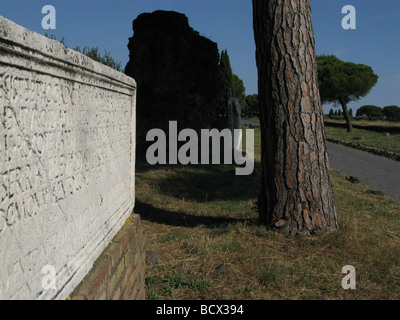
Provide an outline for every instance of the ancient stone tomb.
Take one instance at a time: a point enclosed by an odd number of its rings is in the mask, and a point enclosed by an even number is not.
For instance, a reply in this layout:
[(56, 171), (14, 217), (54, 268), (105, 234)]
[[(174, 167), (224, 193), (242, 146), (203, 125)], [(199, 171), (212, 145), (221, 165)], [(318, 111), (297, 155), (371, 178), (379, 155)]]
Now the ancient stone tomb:
[(135, 196), (134, 176), (135, 170), (135, 110), (136, 84), (133, 79), (98, 63), (77, 52), (67, 49), (59, 43), (23, 28), (0, 16), (0, 299), (66, 299), (90, 270), (97, 259), (132, 213)]

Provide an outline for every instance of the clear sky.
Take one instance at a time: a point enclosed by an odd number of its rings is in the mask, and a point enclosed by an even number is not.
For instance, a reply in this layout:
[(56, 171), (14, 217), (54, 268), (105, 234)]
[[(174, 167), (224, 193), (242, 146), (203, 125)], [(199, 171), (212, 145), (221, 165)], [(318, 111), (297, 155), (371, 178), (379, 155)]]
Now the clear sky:
[[(79, 46), (99, 47), (102, 53), (106, 49), (124, 68), (129, 59), (128, 42), (133, 33), (132, 22), (140, 13), (158, 10), (170, 10), (184, 13), (189, 19), (189, 24), (202, 35), (217, 43), (220, 50), (227, 48), (233, 70), (244, 82), (247, 94), (257, 93), (257, 72), (255, 60), (255, 48), (252, 24), (252, 0), (79, 0), (0, 0), (0, 15), (40, 34), (54, 34), (58, 40), (64, 37), (66, 45), (71, 48)], [(382, 107), (390, 105), (400, 105), (400, 0), (311, 0), (313, 19), (317, 50), (317, 54), (334, 54), (342, 60), (369, 65), (379, 77), (378, 83), (371, 91), (369, 95), (357, 102), (350, 103), (349, 107), (355, 110), (364, 104), (374, 104)], [(44, 5), (53, 5), (56, 10), (56, 30), (43, 30), (41, 24), (43, 16), (41, 12)], [(342, 8), (346, 5), (353, 5), (356, 9), (356, 30), (346, 30), (342, 29)], [(325, 106), (326, 112), (333, 106)]]

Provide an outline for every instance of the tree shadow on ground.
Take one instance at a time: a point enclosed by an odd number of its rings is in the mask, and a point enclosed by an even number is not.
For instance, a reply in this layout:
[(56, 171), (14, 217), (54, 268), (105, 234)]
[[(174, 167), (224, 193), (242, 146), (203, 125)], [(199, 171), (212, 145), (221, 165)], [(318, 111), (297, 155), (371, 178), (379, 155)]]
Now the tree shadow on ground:
[[(259, 178), (256, 174), (245, 176), (239, 176), (235, 175), (235, 166), (192, 166), (184, 169), (174, 168), (171, 173), (164, 178), (158, 181), (159, 192), (179, 199), (185, 199), (203, 203), (218, 200), (247, 200), (257, 198), (259, 189)], [(256, 164), (258, 168), (260, 164)]]
[(140, 215), (141, 219), (147, 221), (171, 226), (184, 227), (194, 228), (200, 226), (204, 226), (208, 228), (213, 228), (221, 226), (230, 224), (243, 223), (256, 223), (256, 219), (240, 219), (219, 217), (203, 216), (199, 216), (176, 212), (169, 211), (164, 209), (160, 209), (148, 204), (142, 202), (136, 199), (135, 206), (135, 212)]
[(142, 154), (138, 154), (136, 162), (136, 174), (146, 173), (140, 176), (142, 180), (148, 180), (150, 184), (154, 178), (150, 172), (165, 171), (166, 174), (161, 175), (157, 175), (157, 190), (162, 194), (179, 199), (183, 199), (192, 200), (198, 202), (208, 202), (216, 200), (248, 200), (258, 197), (260, 182), (261, 162), (254, 162), (254, 169), (252, 174), (243, 176), (236, 175), (236, 165), (172, 165), (149, 165)]
[[(237, 205), (247, 207), (247, 201), (254, 200), (254, 206), (259, 192), (261, 166), (259, 162), (254, 162), (254, 170), (252, 174), (247, 176), (235, 176), (235, 165), (160, 165), (150, 166), (141, 153), (141, 157), (137, 157), (136, 173), (138, 174), (137, 187), (141, 184), (146, 185), (147, 192), (136, 199), (135, 212), (141, 215), (142, 220), (173, 226), (194, 227), (201, 225), (211, 228), (222, 225), (240, 223), (258, 223), (255, 218), (245, 218), (241, 217), (235, 218), (234, 213), (227, 217), (220, 216), (190, 214), (190, 212), (198, 212), (197, 205), (210, 204), (213, 209), (213, 203), (218, 202), (215, 207), (224, 207), (223, 211), (230, 213), (230, 208), (235, 209)], [(154, 199), (158, 199), (159, 195), (165, 196), (172, 202), (176, 201), (180, 203), (186, 200), (184, 210), (170, 211), (152, 203), (154, 191)], [(249, 210), (254, 210), (253, 205), (248, 202)]]

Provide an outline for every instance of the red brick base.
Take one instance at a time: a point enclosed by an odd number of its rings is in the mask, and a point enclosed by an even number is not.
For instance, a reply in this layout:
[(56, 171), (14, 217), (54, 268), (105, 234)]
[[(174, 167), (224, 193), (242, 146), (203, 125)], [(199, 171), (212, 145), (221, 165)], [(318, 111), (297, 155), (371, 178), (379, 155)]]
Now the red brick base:
[(133, 214), (128, 220), (109, 245), (98, 259), (89, 273), (70, 296), (70, 300), (145, 300), (145, 295), (144, 273), (145, 261), (145, 237), (140, 220), (140, 215)]

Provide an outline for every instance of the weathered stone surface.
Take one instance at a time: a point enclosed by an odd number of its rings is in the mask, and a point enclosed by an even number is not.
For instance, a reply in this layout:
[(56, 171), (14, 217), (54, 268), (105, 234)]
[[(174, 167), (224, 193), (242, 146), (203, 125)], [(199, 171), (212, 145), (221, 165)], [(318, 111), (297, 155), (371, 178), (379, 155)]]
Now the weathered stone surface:
[(135, 79), (138, 85), (137, 110), (138, 127), (137, 128), (138, 140), (142, 141), (149, 129), (160, 128), (168, 133), (168, 120), (178, 120), (178, 131), (185, 128), (202, 129), (215, 127), (216, 112), (219, 90), (218, 86), (219, 76), (218, 70), (219, 58), (219, 53), (217, 44), (202, 36), (190, 27), (187, 17), (183, 14), (167, 11), (158, 11), (151, 13), (144, 13), (137, 17), (133, 22), (134, 35), (130, 40), (128, 47), (130, 51), (130, 60), (124, 72)]
[(66, 48), (59, 43), (27, 30), (0, 16), (0, 283), (0, 299), (65, 299), (83, 278), (131, 213), (134, 206), (135, 138), (135, 100), (136, 84), (134, 80), (121, 73), (95, 62), (81, 54)]

